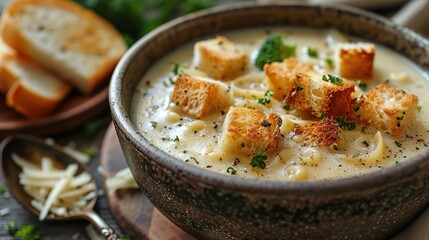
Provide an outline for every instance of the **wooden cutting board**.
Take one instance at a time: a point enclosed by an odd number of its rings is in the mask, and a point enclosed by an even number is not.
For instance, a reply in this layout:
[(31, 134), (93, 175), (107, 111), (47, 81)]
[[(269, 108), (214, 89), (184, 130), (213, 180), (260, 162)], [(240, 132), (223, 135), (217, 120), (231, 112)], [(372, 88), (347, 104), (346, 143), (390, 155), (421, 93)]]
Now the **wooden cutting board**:
[(100, 164), (103, 170), (103, 188), (111, 211), (114, 217), (123, 230), (133, 239), (168, 240), (195, 239), (186, 233), (171, 222), (155, 208), (143, 193), (136, 189), (122, 189), (113, 194), (108, 192), (105, 183), (105, 178), (111, 176), (121, 169), (127, 167), (126, 161), (122, 152), (116, 133), (112, 124), (108, 128), (103, 141), (100, 154)]

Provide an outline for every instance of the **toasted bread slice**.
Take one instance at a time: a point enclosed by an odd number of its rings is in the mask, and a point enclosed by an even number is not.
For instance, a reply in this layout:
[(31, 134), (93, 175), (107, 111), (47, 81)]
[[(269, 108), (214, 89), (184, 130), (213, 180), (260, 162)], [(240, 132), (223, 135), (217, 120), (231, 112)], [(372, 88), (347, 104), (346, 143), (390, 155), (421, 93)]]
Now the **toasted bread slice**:
[(296, 73), (304, 73), (312, 70), (313, 66), (310, 64), (302, 62), (294, 58), (288, 58), (281, 62), (274, 62), (270, 64), (266, 64), (264, 67), (264, 71), (267, 77), (268, 89), (274, 92), (274, 97), (280, 101), (284, 99), (290, 92), (296, 79)]
[(280, 133), (280, 127), (282, 122), (281, 117), (274, 113), (267, 114), (261, 110), (257, 109), (252, 109), (240, 107), (231, 107), (226, 116), (222, 130), (220, 145), (221, 144), (222, 151), (243, 153), (251, 155), (255, 154), (261, 150), (267, 153), (272, 154), (276, 153), (279, 149)]
[(6, 65), (10, 63), (10, 59), (14, 59), (18, 57), (18, 53), (7, 45), (0, 37), (0, 93), (6, 93), (10, 88), (13, 84), (16, 78), (12, 76), (8, 76), (8, 74), (10, 74), (8, 70), (9, 69)]
[(57, 77), (50, 72), (31, 62), (22, 58), (16, 58), (11, 57), (6, 59), (6, 62), (2, 64), (2, 71), (8, 73), (1, 77), (9, 78), (8, 82), (14, 82), (10, 89), (7, 91), (6, 100), (7, 105), (13, 108), (20, 113), (28, 117), (35, 118), (40, 118), (49, 115), (60, 103), (67, 95), (72, 88), (70, 84)]
[(336, 48), (337, 73), (342, 77), (355, 80), (370, 80), (373, 76), (373, 65), (375, 54), (375, 45), (371, 43), (339, 43)]
[(181, 108), (185, 112), (199, 118), (206, 116), (218, 110), (221, 110), (230, 106), (233, 102), (233, 97), (229, 87), (224, 83), (210, 79), (182, 74), (177, 77), (171, 101)]
[(362, 98), (359, 111), (362, 121), (372, 125), (389, 133), (393, 136), (398, 136), (407, 132), (407, 130), (411, 128), (416, 118), (416, 113), (419, 99), (416, 95), (407, 93), (405, 91), (397, 89), (386, 84), (381, 84), (370, 90), (363, 98)]
[(200, 70), (207, 73), (212, 78), (220, 80), (229, 80), (237, 77), (241, 75), (245, 72), (248, 62), (248, 57), (237, 45), (230, 41), (226, 37), (218, 36), (216, 38), (197, 42), (194, 47), (194, 65)]
[(10, 3), (3, 13), (2, 19), (3, 23), (0, 32), (5, 42), (18, 51), (27, 56), (42, 66), (53, 71), (71, 83), (84, 93), (90, 93), (106, 79), (126, 49), (126, 44), (121, 36), (112, 25), (92, 12), (71, 1), (57, 0), (17, 0)]

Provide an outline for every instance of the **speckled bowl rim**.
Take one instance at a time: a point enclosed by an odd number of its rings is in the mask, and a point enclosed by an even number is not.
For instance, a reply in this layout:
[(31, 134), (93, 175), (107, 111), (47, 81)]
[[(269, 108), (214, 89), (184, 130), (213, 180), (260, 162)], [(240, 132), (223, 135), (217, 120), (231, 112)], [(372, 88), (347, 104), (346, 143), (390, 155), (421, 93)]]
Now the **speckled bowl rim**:
[(197, 178), (203, 183), (221, 188), (259, 193), (271, 193), (275, 192), (313, 195), (330, 195), (334, 193), (340, 193), (346, 191), (357, 191), (390, 184), (418, 173), (419, 169), (427, 168), (429, 163), (429, 150), (402, 163), (392, 167), (380, 169), (374, 172), (346, 178), (318, 181), (291, 182), (256, 179), (245, 179), (214, 172), (203, 168), (191, 165), (169, 155), (147, 141), (144, 136), (137, 132), (123, 106), (124, 103), (121, 98), (122, 82), (124, 72), (135, 58), (140, 48), (159, 34), (177, 25), (207, 16), (243, 9), (252, 9), (256, 7), (262, 7), (285, 6), (305, 8), (321, 8), (335, 10), (339, 10), (348, 14), (359, 15), (373, 20), (395, 31), (405, 35), (408, 41), (416, 41), (422, 44), (429, 50), (429, 41), (422, 36), (383, 17), (355, 8), (344, 6), (320, 6), (309, 4), (294, 3), (272, 4), (248, 3), (237, 3), (217, 7), (181, 17), (167, 23), (156, 29), (142, 38), (127, 51), (118, 64), (112, 76), (109, 93), (109, 100), (113, 121), (131, 144), (140, 151), (170, 170), (175, 172), (179, 171), (192, 178)]

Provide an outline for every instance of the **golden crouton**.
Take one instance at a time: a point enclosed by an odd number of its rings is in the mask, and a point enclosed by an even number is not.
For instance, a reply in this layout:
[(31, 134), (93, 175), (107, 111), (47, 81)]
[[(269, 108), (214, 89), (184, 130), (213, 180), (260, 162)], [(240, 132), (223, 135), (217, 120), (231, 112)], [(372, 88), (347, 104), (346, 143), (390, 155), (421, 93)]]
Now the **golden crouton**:
[(336, 51), (337, 65), (337, 73), (342, 77), (353, 79), (367, 80), (373, 78), (373, 64), (375, 53), (375, 45), (371, 43), (338, 43)]
[(230, 80), (242, 75), (245, 71), (248, 64), (248, 56), (236, 45), (223, 36), (217, 36), (216, 38), (197, 42), (194, 47), (194, 53), (195, 57), (194, 61), (197, 68), (206, 73), (212, 78), (222, 80)]
[(232, 105), (233, 101), (232, 93), (227, 85), (221, 82), (208, 79), (194, 77), (187, 75), (180, 75), (176, 81), (171, 101), (181, 108), (182, 111), (200, 118)]
[(335, 143), (339, 138), (339, 127), (336, 123), (332, 118), (325, 118), (319, 121), (313, 122), (303, 125), (298, 125), (293, 131), (298, 135), (303, 135), (303, 141), (308, 145), (312, 144), (323, 147), (329, 146)]
[(353, 107), (353, 103), (351, 94), (354, 90), (355, 84), (354, 82), (346, 79), (342, 79), (332, 75), (324, 75), (314, 71), (304, 73), (297, 73), (295, 81), (293, 82), (292, 87), (284, 101), (291, 106), (299, 110), (304, 110), (311, 111), (312, 114), (318, 117), (322, 114), (327, 117), (336, 117), (334, 118), (343, 117), (348, 119)]
[(359, 111), (360, 116), (363, 121), (387, 132), (394, 136), (398, 136), (406, 132), (413, 124), (415, 117), (419, 100), (417, 96), (413, 94), (409, 94), (402, 90), (400, 90), (386, 84), (381, 84), (370, 90), (366, 95), (363, 95)]
[(267, 114), (261, 110), (238, 107), (231, 107), (226, 116), (223, 127), (220, 142), (222, 150), (230, 152), (239, 152), (251, 155), (255, 154), (261, 150), (269, 154), (275, 153), (279, 150), (279, 146), (281, 119), (277, 114), (273, 113)]
[(311, 64), (301, 62), (294, 58), (288, 58), (281, 62), (274, 62), (270, 64), (265, 64), (264, 69), (265, 75), (267, 76), (268, 90), (274, 92), (274, 97), (279, 100), (283, 100), (289, 93), (291, 89), (296, 78), (296, 73), (299, 73), (311, 71), (313, 68)]

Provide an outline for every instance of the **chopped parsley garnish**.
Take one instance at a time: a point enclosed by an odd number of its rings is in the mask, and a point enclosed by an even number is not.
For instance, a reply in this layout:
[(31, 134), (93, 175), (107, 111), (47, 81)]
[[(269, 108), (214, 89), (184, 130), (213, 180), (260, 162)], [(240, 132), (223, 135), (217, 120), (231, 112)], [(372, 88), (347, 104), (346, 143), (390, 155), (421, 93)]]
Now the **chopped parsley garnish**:
[(132, 238), (130, 236), (126, 235), (124, 237), (123, 235), (121, 239), (124, 240), (132, 240)]
[(283, 106), (284, 109), (289, 111), (290, 110), (290, 106), (291, 105), (287, 104)]
[(335, 84), (339, 84), (343, 82), (343, 79), (339, 77), (333, 75), (327, 74), (328, 75), (323, 75), (322, 78), (323, 81), (328, 82)]
[(172, 71), (174, 75), (178, 75), (181, 71), (181, 66), (180, 65), (176, 63), (176, 64), (173, 65), (173, 67)]
[(153, 121), (150, 122), (153, 128), (156, 128), (157, 126), (157, 122)]
[(196, 164), (199, 164), (199, 160), (198, 162), (196, 158), (191, 156), (190, 159), (194, 160)]
[(252, 158), (249, 164), (250, 165), (253, 167), (257, 167), (263, 169), (267, 168), (266, 167), (265, 160), (269, 159), (268, 158), (262, 150), (258, 150), (260, 151), (253, 157)]
[(337, 118), (337, 122), (339, 127), (342, 128), (344, 128), (348, 130), (352, 130), (355, 129), (356, 125), (356, 123), (352, 121), (348, 121), (342, 118)]
[(361, 80), (358, 80), (356, 83), (356, 84), (361, 90), (365, 92), (366, 90), (367, 92), (367, 84), (361, 82)]
[(294, 82), (295, 88), (296, 86), (296, 91), (302, 91), (305, 89), (303, 87), (299, 86), (297, 82)]
[(325, 114), (323, 113), (322, 112), (319, 116), (319, 120), (320, 118), (321, 120), (325, 118)]
[(315, 48), (311, 48), (310, 46), (307, 50), (307, 54), (311, 57), (313, 58), (317, 58), (318, 56), (318, 50)]
[(395, 143), (397, 147), (401, 147), (402, 145), (400, 142), (396, 141), (393, 142)]
[(226, 171), (226, 172), (231, 174), (232, 175), (236, 175), (237, 171), (237, 170), (232, 167), (228, 167)]
[(335, 67), (334, 66), (334, 63), (332, 59), (328, 58), (326, 59), (325, 60), (326, 65), (330, 67), (331, 68)]
[(419, 104), (417, 107), (417, 112), (420, 112), (422, 108), (421, 104), (420, 106)]
[(263, 98), (259, 98), (258, 101), (259, 104), (265, 105), (270, 103), (271, 102), (270, 98), (271, 98), (272, 95), (273, 97), (273, 92), (269, 91), (266, 91)]
[(5, 187), (4, 186), (0, 184), (0, 194), (4, 193), (5, 191)]
[(179, 142), (180, 140), (178, 136), (176, 135), (175, 139), (174, 137), (174, 142)]

